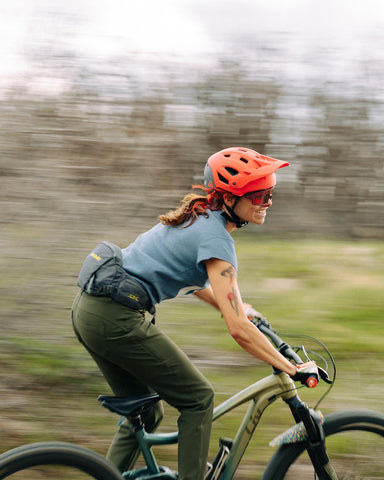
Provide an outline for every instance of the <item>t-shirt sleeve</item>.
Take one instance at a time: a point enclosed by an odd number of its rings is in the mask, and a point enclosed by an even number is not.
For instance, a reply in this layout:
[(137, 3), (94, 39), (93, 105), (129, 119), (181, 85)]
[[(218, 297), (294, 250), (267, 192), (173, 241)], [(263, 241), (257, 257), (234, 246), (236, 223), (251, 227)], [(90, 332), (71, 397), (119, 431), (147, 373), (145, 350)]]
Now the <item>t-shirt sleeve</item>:
[(220, 237), (210, 237), (200, 242), (198, 247), (197, 262), (200, 266), (202, 262), (203, 262), (212, 258), (216, 258), (228, 262), (233, 265), (237, 269), (238, 267), (236, 254), (233, 240), (231, 239)]

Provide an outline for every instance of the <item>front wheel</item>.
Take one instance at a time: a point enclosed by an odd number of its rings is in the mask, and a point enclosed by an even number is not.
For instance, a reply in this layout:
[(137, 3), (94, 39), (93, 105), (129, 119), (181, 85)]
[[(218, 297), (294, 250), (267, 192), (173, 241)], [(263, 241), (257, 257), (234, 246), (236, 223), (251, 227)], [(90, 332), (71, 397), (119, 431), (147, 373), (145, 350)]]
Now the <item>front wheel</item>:
[(95, 452), (83, 447), (63, 442), (41, 442), (26, 445), (10, 450), (0, 455), (0, 479), (9, 478), (11, 480), (35, 480), (51, 478), (57, 480), (88, 480), (92, 479), (99, 480), (122, 480), (122, 477), (118, 470), (103, 457)]
[[(326, 415), (324, 423), (324, 429), (326, 437), (326, 449), (330, 460), (337, 474), (339, 480), (384, 480), (384, 415), (376, 412), (364, 411), (348, 411)], [(282, 445), (276, 452), (269, 463), (263, 475), (261, 480), (312, 480), (318, 477), (314, 477), (314, 470), (306, 451), (305, 442)]]

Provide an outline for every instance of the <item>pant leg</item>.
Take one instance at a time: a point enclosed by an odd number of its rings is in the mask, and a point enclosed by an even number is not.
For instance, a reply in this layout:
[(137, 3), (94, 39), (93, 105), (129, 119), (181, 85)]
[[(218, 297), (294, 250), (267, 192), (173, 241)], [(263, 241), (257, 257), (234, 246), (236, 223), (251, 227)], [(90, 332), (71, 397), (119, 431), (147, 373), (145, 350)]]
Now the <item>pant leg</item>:
[[(155, 392), (119, 367), (105, 360), (93, 352), (89, 351), (111, 388), (115, 396), (128, 397), (133, 397), (147, 394)], [(138, 458), (140, 453), (137, 442), (131, 428), (129, 421), (125, 419), (118, 429), (114, 437), (107, 453), (106, 458), (116, 465), (118, 469), (122, 472), (129, 470), (133, 468)], [(147, 432), (154, 432), (161, 422), (164, 413), (163, 409), (162, 402), (158, 402), (155, 406), (142, 414), (142, 419)]]
[[(89, 352), (105, 378), (115, 396), (126, 397), (134, 397), (155, 392), (149, 388), (126, 371), (93, 351), (89, 347), (85, 342), (79, 330), (83, 330), (81, 318), (77, 314), (78, 310), (77, 306), (81, 297), (80, 293), (76, 298), (73, 306), (72, 313), (73, 326), (78, 339)], [(132, 432), (128, 421), (124, 420), (115, 435), (106, 457), (122, 472), (133, 468), (139, 455), (139, 451), (137, 442)], [(163, 417), (163, 407), (160, 401), (153, 408), (145, 412), (142, 416), (145, 427), (148, 432), (154, 432), (159, 425)], [(89, 331), (85, 336), (90, 336)]]
[(213, 404), (213, 390), (211, 385), (180, 349), (155, 325), (138, 312), (116, 303), (108, 298), (97, 298), (82, 294), (74, 306), (74, 324), (82, 339), (88, 348), (112, 364), (118, 366), (148, 388), (159, 393), (164, 400), (179, 410), (180, 414), (178, 422), (180, 439), (179, 444), (179, 480), (203, 480), (209, 445)]

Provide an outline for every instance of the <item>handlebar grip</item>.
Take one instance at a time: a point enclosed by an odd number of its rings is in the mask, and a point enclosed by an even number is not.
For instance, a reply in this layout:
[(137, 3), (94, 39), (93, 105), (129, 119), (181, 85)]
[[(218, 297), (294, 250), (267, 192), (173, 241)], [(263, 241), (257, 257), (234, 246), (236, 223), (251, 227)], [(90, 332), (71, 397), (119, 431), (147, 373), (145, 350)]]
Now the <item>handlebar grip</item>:
[(283, 356), (289, 360), (293, 360), (296, 364), (300, 364), (304, 363), (298, 354), (293, 350), (291, 346), (283, 342), (277, 349)]

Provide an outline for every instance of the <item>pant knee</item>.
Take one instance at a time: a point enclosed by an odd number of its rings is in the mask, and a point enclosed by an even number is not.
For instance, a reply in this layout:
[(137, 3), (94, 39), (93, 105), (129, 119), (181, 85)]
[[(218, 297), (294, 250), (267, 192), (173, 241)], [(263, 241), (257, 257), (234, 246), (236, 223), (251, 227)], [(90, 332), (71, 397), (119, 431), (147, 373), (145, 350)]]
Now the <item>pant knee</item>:
[(205, 400), (209, 408), (213, 407), (214, 401), (214, 390), (212, 385), (210, 383), (206, 390)]
[(209, 382), (206, 382), (198, 391), (196, 395), (191, 395), (194, 401), (191, 410), (198, 411), (209, 411), (213, 410), (214, 400), (214, 390), (212, 386)]

